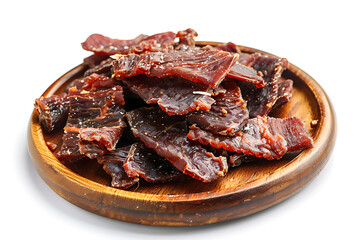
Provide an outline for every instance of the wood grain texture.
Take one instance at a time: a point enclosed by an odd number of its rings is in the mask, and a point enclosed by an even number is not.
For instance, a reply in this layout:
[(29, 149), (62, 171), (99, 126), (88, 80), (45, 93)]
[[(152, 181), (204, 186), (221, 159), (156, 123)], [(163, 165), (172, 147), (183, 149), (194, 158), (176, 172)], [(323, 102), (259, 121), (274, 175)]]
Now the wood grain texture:
[[(289, 64), (288, 70), (284, 72), (283, 77), (292, 79), (294, 83), (293, 97), (290, 102), (270, 114), (271, 116), (282, 117), (296, 116), (302, 119), (314, 140), (314, 147), (297, 154), (288, 155), (280, 160), (253, 162), (231, 169), (226, 176), (211, 183), (203, 183), (196, 180), (191, 180), (162, 184), (150, 184), (142, 181), (137, 185), (127, 190), (121, 190), (109, 187), (110, 179), (98, 164), (94, 161), (81, 161), (74, 164), (62, 165), (46, 145), (46, 141), (51, 140), (61, 141), (61, 132), (50, 135), (44, 134), (39, 124), (37, 113), (34, 111), (31, 117), (28, 130), (28, 141), (29, 149), (35, 168), (44, 181), (58, 194), (72, 203), (88, 211), (107, 217), (128, 222), (152, 225), (177, 226), (185, 226), (209, 224), (233, 219), (249, 215), (274, 205), (290, 197), (307, 185), (321, 170), (327, 162), (335, 141), (336, 130), (335, 117), (330, 103), (325, 93), (315, 80), (295, 65)], [(62, 93), (71, 80), (81, 77), (86, 69), (83, 65), (79, 65), (58, 79), (44, 92), (43, 96)], [(240, 46), (241, 51), (251, 53), (258, 50)], [(318, 120), (318, 124), (313, 129), (310, 125), (312, 120)], [(197, 42), (198, 45), (219, 44), (212, 42)]]

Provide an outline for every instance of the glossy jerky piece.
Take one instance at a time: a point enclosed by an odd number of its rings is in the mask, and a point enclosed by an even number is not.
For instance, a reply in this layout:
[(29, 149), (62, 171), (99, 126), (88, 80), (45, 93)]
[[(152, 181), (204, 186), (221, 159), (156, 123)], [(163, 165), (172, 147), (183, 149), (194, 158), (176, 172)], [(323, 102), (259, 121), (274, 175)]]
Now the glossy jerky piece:
[(155, 151), (151, 149), (146, 147), (143, 143), (134, 143), (131, 148), (124, 164), (124, 168), (126, 172), (129, 177), (138, 178), (140, 177), (144, 179), (149, 182), (161, 183), (179, 179), (185, 175), (176, 168), (165, 158), (158, 155)]
[(173, 76), (177, 76), (191, 81), (215, 88), (220, 84), (230, 69), (235, 63), (239, 55), (232, 55), (228, 52), (212, 50), (206, 50), (189, 46), (181, 45), (176, 49), (168, 49), (167, 51), (159, 52), (147, 52), (139, 55), (135, 54), (123, 55), (118, 56), (118, 58), (114, 63), (114, 75), (119, 78), (137, 76), (135, 75), (144, 74), (150, 77), (156, 77), (161, 78)]
[(80, 148), (80, 152), (83, 153), (90, 158), (95, 158), (99, 155), (104, 155), (107, 151), (111, 151), (115, 150), (115, 147), (123, 132), (126, 126), (124, 121), (120, 128), (113, 127), (91, 128), (81, 128), (79, 131), (79, 137), (80, 139), (79, 144)]
[(238, 63), (235, 63), (228, 73), (227, 76), (228, 78), (249, 82), (255, 84), (257, 88), (261, 88), (265, 86), (266, 84), (263, 78), (262, 79), (262, 74), (259, 73), (252, 68), (242, 65)]
[(276, 101), (272, 109), (280, 107), (286, 103), (289, 102), (292, 96), (293, 85), (293, 81), (289, 79), (288, 79), (278, 84), (278, 96)]
[[(115, 85), (114, 80), (106, 76), (94, 73), (89, 76), (84, 78), (83, 81), (83, 86), (81, 86), (80, 90), (92, 91), (92, 92), (100, 90), (107, 90), (114, 87)], [(121, 102), (121, 105), (124, 105), (124, 102)]]
[(266, 84), (263, 78), (262, 77), (262, 73), (260, 73), (247, 65), (246, 64), (252, 59), (250, 55), (241, 53), (240, 48), (236, 45), (232, 43), (228, 43), (226, 44), (222, 44), (215, 47), (209, 45), (204, 47), (203, 49), (214, 50), (216, 49), (225, 51), (233, 53), (239, 53), (236, 55), (239, 55), (238, 61), (234, 64), (226, 76), (229, 78), (241, 81), (249, 82), (254, 84), (259, 88), (264, 87)]
[(259, 117), (247, 120), (241, 131), (235, 137), (217, 135), (194, 127), (189, 131), (188, 138), (192, 140), (196, 140), (205, 145), (211, 144), (210, 145), (216, 148), (222, 148), (231, 152), (242, 153), (246, 155), (252, 155), (261, 158), (265, 158), (269, 160), (278, 159), (282, 157), (286, 152), (291, 151), (301, 150), (312, 146), (312, 140), (301, 121), (295, 117), (284, 119), (279, 119), (267, 117)]
[(249, 114), (246, 108), (246, 104), (242, 98), (240, 88), (232, 81), (226, 81), (221, 85), (225, 91), (214, 97), (215, 102), (211, 107), (210, 111), (205, 111), (201, 110), (190, 113), (187, 116), (188, 121), (192, 124), (196, 123), (195, 124), (202, 129), (215, 133), (223, 135), (233, 135), (240, 130), (240, 128), (244, 120), (248, 118)]
[[(63, 143), (58, 154), (59, 161), (76, 161), (83, 157), (82, 154), (84, 154), (91, 158), (104, 153), (106, 148), (100, 134), (103, 131), (111, 130), (119, 132), (118, 135), (121, 135), (123, 129), (126, 125), (124, 121), (125, 112), (123, 108), (124, 100), (122, 94), (122, 86), (116, 86), (108, 90), (92, 92), (86, 91), (84, 90), (80, 91), (75, 88), (69, 89), (69, 113), (66, 125), (64, 128)], [(92, 140), (90, 141), (88, 137), (80, 138), (83, 136), (89, 136), (89, 131), (85, 135), (80, 134), (80, 130), (88, 128), (87, 131), (97, 129), (97, 131), (93, 131)], [(97, 137), (101, 139), (101, 141), (96, 141)], [(98, 153), (94, 152), (98, 146)]]
[(237, 45), (231, 42), (229, 42), (225, 44), (220, 44), (215, 47), (218, 49), (224, 51), (226, 51), (234, 53), (238, 53), (240, 54), (241, 52), (240, 47)]
[(107, 153), (101, 156), (98, 156), (97, 159), (98, 163), (103, 165), (103, 170), (110, 175), (112, 179), (111, 184), (111, 186), (116, 188), (123, 189), (129, 188), (139, 181), (139, 179), (137, 178), (129, 177), (125, 171), (124, 167), (123, 166), (130, 149), (130, 145), (115, 150)]
[(98, 34), (94, 34), (90, 35), (82, 45), (83, 49), (86, 50), (91, 51), (99, 55), (104, 55), (125, 54), (134, 53), (138, 54), (147, 51), (160, 51), (168, 47), (173, 45), (176, 35), (175, 33), (171, 32), (165, 32), (163, 33), (155, 34), (151, 36), (141, 35), (133, 39), (129, 40), (124, 40), (114, 39)]
[(267, 124), (272, 134), (276, 134), (280, 135), (284, 138), (287, 143), (287, 151), (290, 152), (296, 151), (312, 147), (313, 143), (313, 140), (308, 132), (305, 127), (301, 120), (296, 117), (292, 117), (284, 119), (267, 117)]
[(184, 118), (180, 116), (170, 116), (168, 115), (158, 108), (154, 107), (150, 108), (146, 108), (136, 109), (126, 113), (127, 119), (133, 133), (137, 137), (149, 148), (153, 149), (159, 155), (166, 158), (168, 160), (178, 169), (182, 172), (204, 182), (210, 182), (216, 179), (220, 176), (224, 176), (227, 171), (227, 165), (226, 158), (222, 157), (216, 157), (205, 149), (199, 143), (191, 141), (187, 138), (187, 125)]
[(102, 74), (108, 76), (106, 77), (111, 77), (112, 73), (112, 62), (115, 60), (111, 58), (108, 58), (102, 61), (98, 64), (92, 67), (85, 71), (84, 76), (85, 77), (89, 76), (90, 75), (95, 73), (98, 74)]
[(277, 58), (271, 57), (264, 55), (258, 56), (252, 55), (248, 61), (248, 65), (255, 69), (256, 71), (261, 72), (266, 83), (266, 87), (258, 88), (245, 82), (237, 82), (240, 87), (244, 98), (247, 102), (247, 108), (248, 108), (250, 117), (255, 117), (258, 115), (265, 115), (269, 113), (276, 101), (278, 96), (278, 82), (280, 77), (282, 73), (286, 68), (288, 63), (286, 59), (282, 58)]
[(161, 79), (153, 77), (147, 77), (144, 75), (139, 75), (134, 77), (122, 80), (123, 84), (133, 92), (138, 95), (148, 104), (158, 104), (161, 109), (170, 115), (183, 115), (199, 109), (210, 110), (211, 106), (215, 101), (214, 99), (210, 97), (213, 91), (210, 87), (200, 84), (185, 80), (181, 78), (173, 77), (163, 78)]
[(88, 57), (84, 58), (83, 63), (85, 65), (89, 67), (90, 68), (92, 68), (98, 65), (103, 61), (109, 58), (109, 56), (105, 55), (93, 54)]
[(142, 35), (142, 34), (135, 38), (130, 40), (124, 40), (114, 39), (104, 36), (100, 34), (91, 34), (86, 40), (86, 41), (81, 44), (83, 49), (89, 51), (91, 51), (99, 55), (125, 54), (129, 52), (129, 49), (138, 44), (147, 37), (146, 35)]
[(187, 29), (182, 31), (178, 31), (176, 35), (179, 39), (179, 44), (183, 44), (191, 46), (195, 46), (195, 39), (198, 35), (198, 33), (194, 30), (190, 28)]
[(50, 133), (55, 129), (60, 127), (64, 125), (66, 121), (68, 113), (69, 102), (68, 95), (64, 94), (60, 96), (55, 95), (48, 97), (42, 97), (35, 100), (35, 107), (39, 115), (39, 121), (46, 133)]

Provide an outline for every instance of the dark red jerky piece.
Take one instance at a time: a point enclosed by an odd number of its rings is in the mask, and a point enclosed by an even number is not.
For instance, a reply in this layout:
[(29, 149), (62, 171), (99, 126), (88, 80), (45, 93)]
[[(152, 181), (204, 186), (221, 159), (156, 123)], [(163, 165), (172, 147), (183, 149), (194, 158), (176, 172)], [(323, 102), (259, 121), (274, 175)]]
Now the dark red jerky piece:
[(98, 34), (94, 34), (90, 35), (82, 45), (83, 49), (94, 52), (99, 55), (105, 55), (124, 54), (135, 53), (139, 54), (145, 51), (160, 51), (170, 46), (172, 46), (176, 37), (176, 34), (172, 32), (165, 32), (163, 33), (155, 34), (151, 36), (141, 35), (133, 39), (129, 40), (124, 40), (114, 39)]
[(239, 55), (231, 55), (230, 53), (222, 51), (206, 50), (188, 46), (182, 45), (177, 49), (172, 49), (162, 52), (148, 52), (138, 55), (133, 54), (127, 55), (122, 55), (113, 63), (115, 76), (119, 78), (137, 76), (135, 75), (144, 74), (150, 77), (156, 77), (161, 78), (173, 76), (177, 76), (188, 80), (216, 88), (224, 78), (230, 69), (235, 63)]
[[(123, 129), (126, 125), (124, 121), (125, 112), (122, 105), (123, 104), (122, 87), (120, 86), (116, 86), (108, 90), (92, 92), (84, 91), (80, 91), (75, 88), (69, 89), (69, 113), (66, 125), (64, 128), (63, 143), (58, 154), (59, 161), (74, 161), (79, 160), (82, 156), (84, 154), (91, 158), (96, 157), (96, 153), (93, 151), (97, 148), (91, 145), (97, 144), (99, 150), (98, 154), (104, 154), (103, 140), (96, 142), (96, 133), (99, 134), (99, 131), (94, 131), (92, 136), (93, 140), (89, 141), (85, 139), (82, 141), (79, 134), (82, 129), (91, 128), (89, 129), (96, 128), (103, 131), (109, 130), (119, 131), (121, 136)], [(71, 137), (66, 136), (71, 133)], [(89, 146), (84, 145), (88, 142)], [(101, 135), (97, 136), (101, 139)], [(89, 150), (88, 155), (86, 150)]]
[(107, 55), (103, 55), (93, 54), (88, 57), (84, 58), (83, 63), (85, 65), (89, 67), (90, 68), (92, 68), (98, 65), (103, 61), (109, 59), (109, 56)]
[(287, 152), (291, 152), (308, 148), (312, 147), (313, 143), (313, 140), (309, 134), (301, 120), (296, 117), (292, 117), (284, 119), (267, 117), (267, 124), (271, 133), (280, 135), (284, 138), (287, 143)]
[(118, 128), (113, 127), (95, 128), (83, 128), (79, 130), (79, 136), (80, 140), (79, 144), (80, 148), (80, 152), (86, 154), (90, 158), (94, 158), (100, 155), (104, 155), (107, 151), (111, 151), (115, 150), (115, 147), (123, 132), (125, 127), (125, 122), (123, 122), (122, 126)]
[(293, 85), (293, 81), (289, 79), (288, 79), (278, 84), (278, 96), (276, 101), (272, 109), (280, 107), (286, 103), (289, 102), (292, 96)]
[(165, 32), (163, 33), (155, 34), (151, 36), (147, 37), (141, 42), (137, 45), (133, 47), (129, 53), (134, 53), (139, 54), (147, 51), (154, 52), (161, 51), (168, 48), (172, 48), (176, 37), (176, 34), (172, 32)]
[(68, 113), (69, 101), (68, 97), (65, 93), (64, 95), (58, 96), (54, 95), (49, 97), (42, 97), (35, 100), (35, 107), (39, 115), (39, 121), (43, 128), (45, 132), (50, 133), (55, 129), (60, 127), (64, 125), (66, 121)]
[(187, 138), (187, 125), (184, 118), (179, 116), (169, 116), (158, 108), (152, 107), (154, 108), (146, 108), (136, 109), (127, 113), (126, 116), (129, 124), (134, 135), (139, 138), (146, 146), (156, 151), (157, 154), (167, 159), (178, 169), (182, 172), (204, 182), (209, 182), (215, 180), (220, 176), (224, 176), (227, 171), (227, 165), (226, 158), (222, 157), (216, 157), (211, 153), (206, 150), (199, 143), (191, 141)]
[(115, 60), (111, 58), (108, 58), (102, 61), (98, 64), (92, 67), (85, 71), (84, 76), (85, 77), (89, 76), (90, 75), (95, 73), (98, 74), (102, 74), (108, 76), (106, 77), (111, 77), (112, 73), (112, 62)]
[(249, 114), (246, 108), (246, 104), (242, 98), (240, 89), (233, 81), (228, 81), (224, 82), (220, 85), (226, 90), (224, 93), (220, 93), (218, 96), (214, 97), (215, 103), (211, 107), (210, 111), (198, 111), (190, 113), (187, 116), (188, 121), (192, 124), (196, 123), (195, 124), (202, 129), (215, 133), (223, 135), (233, 135), (240, 130), (240, 128), (244, 120), (248, 118)]
[(233, 67), (232, 67), (227, 75), (229, 78), (238, 80), (243, 81), (249, 82), (255, 84), (257, 88), (261, 88), (265, 86), (266, 84), (263, 78), (259, 74), (259, 73), (252, 68), (242, 65), (238, 63), (235, 63)]
[(112, 179), (111, 184), (111, 186), (117, 188), (121, 189), (125, 189), (130, 187), (137, 183), (139, 179), (130, 177), (127, 175), (123, 166), (124, 163), (128, 155), (130, 149), (130, 145), (115, 150), (107, 153), (101, 156), (98, 156), (97, 159), (98, 163), (103, 165), (103, 170), (110, 175)]
[(129, 40), (124, 40), (114, 39), (104, 36), (100, 34), (91, 34), (86, 40), (86, 41), (81, 44), (83, 49), (89, 51), (91, 51), (99, 55), (104, 55), (123, 54), (127, 54), (132, 47), (137, 45), (147, 37), (146, 35), (140, 35), (137, 37), (133, 39)]
[(223, 51), (226, 51), (234, 53), (241, 53), (240, 47), (237, 45), (231, 42), (227, 42), (229, 43), (217, 45), (216, 48)]
[(286, 152), (290, 151), (301, 150), (312, 146), (312, 140), (301, 121), (295, 117), (286, 119), (279, 119), (267, 117), (262, 117), (258, 116), (257, 118), (249, 119), (243, 127), (241, 132), (236, 137), (218, 135), (195, 128), (188, 133), (189, 139), (198, 141), (205, 145), (211, 144), (210, 145), (216, 148), (222, 148), (231, 152), (241, 153), (255, 156), (259, 158), (265, 158), (269, 160), (278, 159), (282, 157)]
[(191, 46), (195, 46), (195, 39), (198, 35), (198, 33), (194, 30), (190, 28), (187, 29), (182, 31), (179, 31), (176, 35), (179, 39), (179, 44), (183, 44)]
[(261, 72), (266, 83), (266, 87), (258, 88), (250, 84), (243, 82), (237, 82), (240, 87), (244, 98), (247, 102), (247, 108), (248, 108), (250, 117), (255, 117), (258, 115), (265, 115), (269, 113), (276, 101), (278, 96), (278, 81), (281, 76), (282, 72), (286, 69), (288, 63), (286, 59), (275, 58), (264, 55), (259, 56), (255, 59), (256, 55), (254, 55), (248, 59), (248, 65), (255, 69), (256, 71)]
[(124, 164), (124, 168), (126, 172), (129, 177), (138, 178), (140, 177), (144, 179), (149, 182), (154, 182), (161, 183), (179, 179), (185, 175), (176, 168), (165, 158), (158, 155), (155, 151), (151, 149), (146, 147), (143, 143), (136, 143), (132, 145), (128, 155)]
[(241, 154), (236, 153), (234, 154), (229, 156), (228, 159), (228, 165), (231, 167), (236, 167), (242, 165), (243, 163), (247, 163), (256, 161), (260, 160), (260, 159), (253, 156)]
[[(238, 58), (242, 57), (242, 59), (238, 59), (238, 62), (235, 63), (227, 74), (226, 76), (229, 78), (241, 81), (244, 81), (252, 83), (256, 85), (256, 87), (260, 88), (265, 86), (266, 84), (260, 73), (256, 71), (252, 68), (246, 65), (248, 60), (250, 60), (250, 55), (246, 54), (242, 54), (238, 46), (232, 43), (228, 43), (226, 44), (222, 44), (216, 47), (210, 46), (206, 46), (202, 49), (214, 50), (215, 49), (226, 51), (233, 53), (240, 53)], [(246, 58), (243, 57), (245, 56)]]
[(133, 92), (138, 95), (148, 104), (158, 104), (161, 109), (170, 115), (183, 115), (196, 110), (199, 109), (209, 110), (215, 101), (214, 99), (210, 97), (213, 91), (210, 87), (185, 80), (181, 78), (173, 77), (159, 79), (154, 77), (147, 77), (144, 75), (139, 75), (131, 78), (126, 78), (122, 81), (126, 87), (127, 87)]

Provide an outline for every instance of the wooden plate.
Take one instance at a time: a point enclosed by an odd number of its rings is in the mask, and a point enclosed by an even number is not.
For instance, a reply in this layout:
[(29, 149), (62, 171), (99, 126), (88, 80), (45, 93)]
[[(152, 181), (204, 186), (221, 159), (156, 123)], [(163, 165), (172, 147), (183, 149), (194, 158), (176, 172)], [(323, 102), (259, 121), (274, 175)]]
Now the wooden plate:
[[(109, 187), (110, 179), (100, 166), (94, 161), (84, 161), (66, 166), (59, 162), (46, 145), (46, 141), (50, 139), (60, 139), (62, 133), (57, 133), (50, 136), (43, 133), (38, 121), (38, 116), (35, 110), (30, 120), (28, 131), (28, 144), (33, 163), (38, 173), (47, 184), (58, 194), (72, 203), (88, 211), (107, 217), (128, 222), (152, 225), (183, 226), (209, 224), (233, 219), (249, 215), (274, 205), (290, 197), (307, 185), (325, 166), (335, 142), (336, 126), (334, 116), (331, 105), (325, 93), (315, 80), (296, 66), (289, 64), (289, 68), (283, 73), (283, 77), (292, 79), (294, 83), (293, 99), (278, 111), (272, 112), (272, 116), (283, 117), (296, 116), (302, 119), (314, 139), (314, 147), (306, 150), (297, 155), (289, 156), (277, 161), (261, 161), (242, 165), (237, 168), (231, 169), (225, 177), (211, 183), (203, 183), (196, 180), (163, 184), (150, 184), (143, 182), (127, 190), (121, 190)], [(79, 65), (58, 79), (44, 92), (43, 97), (61, 93), (73, 79), (81, 77), (85, 70), (85, 66)], [(258, 50), (246, 47), (241, 47), (241, 51), (251, 53)], [(198, 42), (199, 45), (218, 45), (213, 42)], [(318, 124), (314, 127), (309, 126), (312, 120), (318, 120)]]

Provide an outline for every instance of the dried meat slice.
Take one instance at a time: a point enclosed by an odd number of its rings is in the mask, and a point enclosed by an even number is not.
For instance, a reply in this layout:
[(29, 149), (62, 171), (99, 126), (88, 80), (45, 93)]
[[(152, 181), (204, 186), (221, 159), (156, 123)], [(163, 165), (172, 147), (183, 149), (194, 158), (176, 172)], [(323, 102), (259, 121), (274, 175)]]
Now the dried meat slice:
[(97, 159), (98, 163), (103, 165), (103, 169), (112, 177), (111, 186), (117, 188), (122, 189), (126, 189), (132, 186), (140, 180), (137, 178), (129, 177), (125, 171), (124, 167), (124, 163), (128, 155), (131, 145), (129, 145), (115, 150), (107, 153), (101, 156), (98, 156)]
[(211, 144), (210, 145), (216, 148), (222, 148), (231, 152), (241, 153), (255, 156), (259, 158), (265, 158), (269, 160), (278, 159), (282, 157), (286, 152), (290, 151), (301, 150), (312, 146), (312, 140), (310, 136), (301, 121), (295, 117), (284, 119), (279, 119), (267, 117), (268, 116), (262, 117), (258, 116), (257, 118), (249, 119), (238, 134), (238, 136), (223, 136), (211, 133), (194, 127), (189, 131), (188, 138), (192, 140), (197, 141), (205, 145)]
[(240, 130), (241, 126), (245, 119), (248, 119), (249, 114), (246, 108), (246, 104), (242, 98), (240, 88), (232, 81), (226, 81), (221, 85), (226, 92), (220, 93), (214, 97), (215, 102), (211, 107), (210, 111), (204, 111), (202, 110), (198, 111), (189, 113), (187, 116), (188, 121), (192, 124), (195, 124), (199, 127), (204, 130), (223, 135), (233, 135)]
[(211, 96), (213, 91), (210, 87), (185, 80), (181, 78), (173, 77), (163, 78), (161, 79), (153, 77), (147, 77), (144, 75), (138, 75), (138, 76), (123, 79), (122, 81), (126, 87), (139, 96), (148, 104), (158, 104), (161, 109), (170, 115), (183, 115), (199, 109), (209, 110), (215, 101)]
[(161, 78), (173, 76), (177, 76), (191, 81), (215, 88), (219, 85), (231, 68), (237, 60), (238, 56), (237, 54), (233, 55), (227, 52), (215, 50), (208, 50), (184, 45), (180, 45), (177, 49), (168, 49), (167, 51), (159, 52), (148, 52), (138, 55), (137, 54), (121, 55), (117, 56), (117, 60), (113, 64), (114, 75), (119, 78), (130, 77), (142, 74), (151, 77), (156, 77)]
[(262, 73), (256, 71), (252, 68), (242, 65), (239, 63), (235, 63), (226, 76), (232, 79), (249, 82), (255, 84), (257, 88), (261, 88), (265, 86), (266, 84), (263, 78), (262, 77)]
[(249, 60), (250, 56), (249, 54), (245, 54), (241, 53), (240, 48), (236, 45), (230, 42), (226, 44), (221, 44), (215, 47), (208, 45), (202, 49), (215, 50), (215, 49), (229, 52), (233, 54), (236, 53), (239, 55), (238, 61), (234, 64), (226, 76), (229, 78), (241, 81), (249, 82), (256, 85), (256, 87), (260, 88), (265, 87), (266, 83), (262, 77), (263, 76), (261, 72), (256, 71), (252, 68), (247, 65), (247, 60)]
[(165, 158), (158, 155), (155, 151), (151, 149), (146, 147), (143, 143), (134, 143), (131, 148), (127, 157), (124, 163), (124, 168), (128, 176), (134, 178), (142, 178), (149, 182), (161, 183), (179, 179), (185, 175), (176, 168)]
[(153, 108), (141, 108), (125, 113), (133, 134), (137, 137), (148, 147), (154, 150), (159, 155), (166, 158), (168, 160), (178, 169), (182, 172), (189, 175), (194, 178), (206, 182), (210, 182), (216, 179), (220, 176), (224, 176), (227, 171), (227, 165), (226, 158), (222, 157), (216, 157), (205, 149), (198, 142), (190, 141), (187, 137), (187, 125), (185, 119), (180, 116), (170, 116), (165, 113), (159, 108), (151, 107)]
[(250, 66), (263, 75), (263, 78), (266, 83), (266, 87), (258, 88), (245, 82), (237, 82), (240, 87), (244, 98), (247, 102), (247, 108), (248, 108), (250, 117), (255, 117), (258, 115), (265, 115), (269, 113), (276, 101), (278, 96), (278, 82), (280, 77), (282, 73), (287, 67), (288, 61), (284, 58), (277, 58), (264, 55), (251, 55), (247, 61), (247, 66)]
[(135, 53), (139, 54), (145, 51), (160, 51), (168, 47), (173, 45), (176, 37), (176, 34), (172, 32), (165, 32), (163, 33), (155, 34), (151, 36), (141, 35), (133, 39), (129, 40), (122, 40), (109, 38), (104, 36), (100, 34), (93, 34), (88, 37), (85, 42), (81, 43), (83, 50), (91, 51), (99, 55), (105, 55), (124, 54)]
[(86, 41), (81, 44), (83, 49), (85, 50), (94, 52), (95, 54), (102, 55), (110, 55), (122, 53), (125, 54), (129, 52), (129, 48), (135, 46), (145, 39), (148, 36), (142, 34), (133, 39), (129, 40), (124, 40), (114, 39), (104, 36), (100, 34), (91, 34), (86, 40)]
[(187, 29), (182, 31), (178, 31), (177, 35), (175, 36), (179, 38), (179, 44), (183, 44), (191, 46), (195, 46), (195, 39), (198, 35), (198, 33), (194, 30), (190, 28)]
[(65, 94), (59, 96), (55, 95), (48, 97), (41, 97), (35, 100), (35, 108), (39, 115), (39, 121), (45, 131), (49, 133), (58, 128), (64, 125), (66, 121), (68, 113), (69, 101), (68, 96)]
[(293, 85), (293, 81), (291, 79), (287, 79), (280, 83), (279, 82), (278, 91), (278, 96), (276, 101), (273, 107), (274, 110), (274, 108), (278, 108), (280, 107), (286, 103), (289, 102), (292, 96)]
[[(116, 140), (111, 140), (111, 137), (106, 137), (110, 133), (120, 137), (126, 125), (124, 121), (125, 116), (125, 112), (123, 107), (124, 101), (122, 94), (122, 86), (114, 86), (113, 88), (103, 91), (89, 92), (84, 90), (80, 91), (75, 88), (70, 89), (68, 94), (69, 98), (69, 113), (66, 125), (64, 128), (63, 143), (58, 154), (59, 161), (75, 161), (80, 159), (83, 154), (91, 158), (98, 156), (109, 150), (113, 149), (118, 139)], [(96, 146), (98, 150), (96, 153)]]

